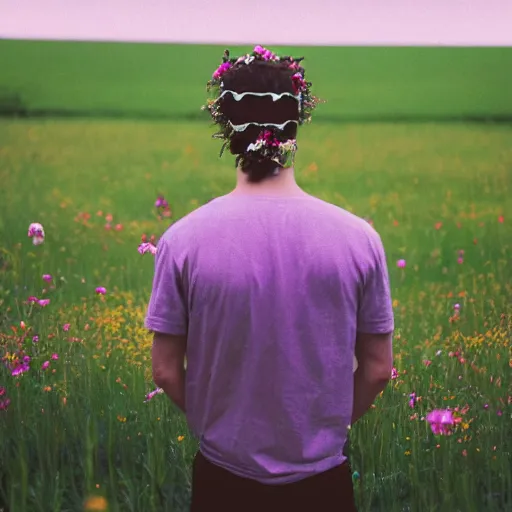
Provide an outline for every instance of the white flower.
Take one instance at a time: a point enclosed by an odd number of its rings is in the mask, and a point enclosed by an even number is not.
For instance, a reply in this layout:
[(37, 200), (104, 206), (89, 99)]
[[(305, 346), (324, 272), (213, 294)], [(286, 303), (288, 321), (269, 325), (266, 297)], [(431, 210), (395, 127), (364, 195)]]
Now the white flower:
[(259, 139), (254, 143), (248, 144), (247, 151), (256, 151), (260, 150), (265, 144), (265, 141), (261, 139)]
[(245, 60), (245, 64), (249, 65), (251, 62), (255, 60), (255, 57), (253, 56), (248, 56)]

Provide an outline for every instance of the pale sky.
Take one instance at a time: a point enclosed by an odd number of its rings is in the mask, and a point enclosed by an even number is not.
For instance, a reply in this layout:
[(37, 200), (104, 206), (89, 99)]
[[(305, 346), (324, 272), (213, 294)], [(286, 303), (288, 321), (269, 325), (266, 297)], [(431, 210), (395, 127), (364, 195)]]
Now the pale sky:
[(182, 42), (202, 43), (241, 44), (400, 45), (481, 45), (512, 46), (512, 0), (173, 0), (0, 0), (0, 38), (57, 39), (117, 41)]

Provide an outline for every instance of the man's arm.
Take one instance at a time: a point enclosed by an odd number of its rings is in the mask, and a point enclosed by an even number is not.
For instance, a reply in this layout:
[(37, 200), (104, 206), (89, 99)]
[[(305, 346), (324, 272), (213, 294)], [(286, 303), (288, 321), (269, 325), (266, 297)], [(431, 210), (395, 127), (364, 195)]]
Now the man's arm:
[(161, 388), (180, 409), (185, 413), (185, 381), (186, 371), (184, 366), (185, 360), (187, 340), (187, 336), (179, 336), (155, 332), (152, 347), (152, 365), (153, 379), (156, 385)]
[(386, 334), (370, 334), (358, 333), (356, 341), (356, 356), (358, 363), (358, 367), (354, 375), (354, 393), (352, 418), (351, 423), (353, 424), (365, 414), (371, 406), (377, 397), (385, 388), (391, 377), (393, 362), (392, 337), (392, 333)]
[(388, 272), (385, 251), (379, 235), (375, 231), (369, 240), (372, 257), (367, 268), (362, 289), (359, 297), (355, 354), (359, 365), (354, 375), (354, 401), (352, 419), (352, 424), (363, 416), (370, 407), (379, 393), (383, 391), (391, 377), (393, 362), (392, 342), (394, 327), (394, 321)]

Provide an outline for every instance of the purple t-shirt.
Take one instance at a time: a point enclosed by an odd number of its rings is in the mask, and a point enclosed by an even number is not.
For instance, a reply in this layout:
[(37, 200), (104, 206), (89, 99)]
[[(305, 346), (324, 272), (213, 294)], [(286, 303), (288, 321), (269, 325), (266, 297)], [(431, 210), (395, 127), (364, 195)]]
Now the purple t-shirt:
[(186, 408), (189, 428), (200, 440), (200, 451), (212, 462), (238, 475), (268, 484), (290, 483), (327, 470), (346, 461), (342, 451), (351, 419), (353, 396), (353, 361), (356, 332), (387, 333), (393, 331), (394, 324), (385, 254), (379, 235), (367, 222), (340, 208), (312, 196), (280, 197), (241, 195), (226, 195), (213, 200), (172, 225), (160, 239), (156, 256), (153, 290), (148, 309), (145, 327), (155, 331), (187, 337)]

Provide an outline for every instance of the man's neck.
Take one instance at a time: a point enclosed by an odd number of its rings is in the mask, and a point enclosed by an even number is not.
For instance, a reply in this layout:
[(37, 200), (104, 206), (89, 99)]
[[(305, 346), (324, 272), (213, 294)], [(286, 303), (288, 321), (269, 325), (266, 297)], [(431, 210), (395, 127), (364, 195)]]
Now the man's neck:
[(287, 196), (294, 196), (306, 194), (298, 185), (295, 179), (293, 168), (288, 168), (280, 169), (277, 175), (269, 177), (258, 183), (253, 183), (249, 182), (247, 174), (243, 173), (241, 169), (237, 167), (237, 180), (235, 189), (231, 193), (235, 195), (241, 194), (246, 195)]

